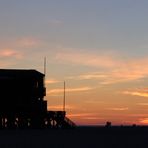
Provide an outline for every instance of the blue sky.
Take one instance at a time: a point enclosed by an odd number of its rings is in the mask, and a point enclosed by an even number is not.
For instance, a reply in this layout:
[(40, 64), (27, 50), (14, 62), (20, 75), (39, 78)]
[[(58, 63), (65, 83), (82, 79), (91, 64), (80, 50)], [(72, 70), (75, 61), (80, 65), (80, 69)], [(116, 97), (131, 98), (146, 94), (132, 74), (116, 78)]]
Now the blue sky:
[(148, 112), (146, 109), (148, 102), (147, 86), (148, 70), (147, 66), (148, 60), (148, 16), (148, 1), (146, 0), (60, 0), (0, 0), (0, 62), (1, 68), (23, 68), (36, 69), (43, 72), (43, 60), (46, 55), (47, 61), (47, 91), (48, 109), (60, 109), (62, 100), (63, 82), (65, 79), (67, 86), (67, 112), (69, 117), (79, 124), (104, 124), (106, 120), (110, 120), (117, 124), (130, 124), (134, 123), (141, 124), (147, 124)]
[(143, 52), (147, 49), (144, 49), (147, 44), (147, 28), (148, 20), (146, 15), (148, 10), (147, 9), (147, 1), (145, 0), (140, 1), (136, 0), (124, 0), (126, 1), (118, 0), (78, 0), (74, 1), (64, 0), (61, 1), (57, 0), (52, 1), (43, 0), (42, 2), (39, 0), (22, 1), (14, 0), (13, 1), (7, 0), (0, 0), (0, 7), (1, 29), (0, 27), (1, 36), (11, 37), (34, 36), (45, 40), (49, 42), (57, 42), (60, 44), (64, 44), (64, 46), (70, 46), (83, 49), (98, 48), (95, 50), (104, 50), (111, 49), (125, 51), (130, 54), (136, 52), (128, 50), (144, 51)]

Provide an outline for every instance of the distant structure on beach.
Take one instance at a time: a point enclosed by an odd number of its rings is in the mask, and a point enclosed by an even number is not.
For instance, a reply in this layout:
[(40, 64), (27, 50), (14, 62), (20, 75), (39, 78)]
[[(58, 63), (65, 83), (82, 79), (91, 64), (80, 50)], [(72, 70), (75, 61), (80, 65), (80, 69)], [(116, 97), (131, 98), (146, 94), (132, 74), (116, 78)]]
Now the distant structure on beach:
[(66, 117), (66, 112), (64, 111), (48, 111), (47, 108), (47, 101), (43, 99), (46, 94), (45, 82), (45, 75), (35, 70), (30, 70), (10, 69), (0, 69), (0, 128), (65, 128), (74, 127), (75, 125), (71, 120)]

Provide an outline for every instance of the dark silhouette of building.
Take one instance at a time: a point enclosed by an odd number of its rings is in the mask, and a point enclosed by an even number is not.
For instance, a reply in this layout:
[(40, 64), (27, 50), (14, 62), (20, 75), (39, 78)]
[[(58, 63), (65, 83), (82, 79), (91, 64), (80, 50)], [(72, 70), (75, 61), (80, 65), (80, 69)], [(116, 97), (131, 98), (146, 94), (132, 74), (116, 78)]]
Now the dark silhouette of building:
[(111, 127), (112, 125), (112, 123), (108, 121), (107, 120), (105, 127)]
[(46, 128), (44, 127), (53, 128), (61, 128), (72, 127), (76, 125), (64, 115), (66, 115), (66, 111), (48, 111), (47, 108), (47, 101), (43, 99), (46, 94), (46, 90), (44, 82), (45, 75), (35, 70), (24, 70), (4, 69), (0, 69), (0, 127), (3, 128)]

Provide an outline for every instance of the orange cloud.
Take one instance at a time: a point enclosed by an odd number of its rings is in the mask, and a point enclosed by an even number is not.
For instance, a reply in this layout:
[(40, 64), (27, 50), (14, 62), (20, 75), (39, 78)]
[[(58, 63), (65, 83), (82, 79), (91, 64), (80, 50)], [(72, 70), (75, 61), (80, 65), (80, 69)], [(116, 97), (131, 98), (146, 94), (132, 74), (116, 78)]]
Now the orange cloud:
[(144, 106), (148, 106), (148, 103), (137, 103), (137, 105)]
[(0, 57), (11, 57), (18, 58), (16, 59), (22, 58), (23, 54), (22, 53), (12, 49), (4, 49), (0, 50)]
[[(79, 88), (69, 88), (64, 91), (69, 92), (75, 92), (88, 91), (94, 89), (90, 87), (81, 87)], [(47, 91), (47, 94), (50, 95), (59, 94), (63, 93), (64, 90), (60, 88), (61, 89), (54, 89)]]
[(148, 58), (146, 57), (139, 58), (135, 59), (128, 59), (126, 60), (121, 58), (114, 54), (110, 55), (104, 53), (96, 54), (98, 53), (91, 54), (87, 53), (67, 52), (61, 52), (63, 53), (58, 53), (56, 56), (56, 60), (58, 60), (60, 62), (65, 62), (71, 64), (85, 66), (101, 68), (102, 71), (101, 74), (96, 72), (97, 73), (84, 74), (77, 76), (73, 76), (68, 78), (75, 79), (102, 79), (102, 81), (100, 83), (104, 85), (107, 84), (111, 84), (125, 82), (133, 81), (138, 80), (142, 78), (148, 77), (148, 67), (144, 66), (148, 63)]
[(77, 76), (71, 76), (67, 77), (67, 79), (82, 80), (95, 80), (93, 79), (99, 80), (100, 84), (105, 85), (113, 84), (118, 83), (126, 82), (130, 81), (137, 80), (146, 76), (146, 74), (139, 74), (135, 72), (131, 72), (124, 70), (120, 70), (116, 71), (114, 70), (109, 72), (107, 71), (103, 72), (102, 70), (102, 73), (96, 72), (97, 73), (84, 74)]
[(97, 117), (86, 117), (83, 119), (90, 120), (97, 120), (100, 119), (98, 120), (103, 119), (105, 118)]
[(102, 79), (107, 78), (107, 75), (103, 74), (97, 72), (97, 73), (83, 74), (84, 75), (74, 76), (67, 77), (67, 79), (72, 79), (79, 80), (83, 80), (96, 79)]
[(144, 88), (144, 90), (140, 89), (138, 89), (134, 91), (124, 91), (123, 94), (135, 96), (146, 97), (148, 97), (148, 93), (147, 90), (146, 92)]
[(84, 117), (93, 116), (95, 114), (91, 113), (76, 113), (72, 114), (69, 114), (66, 116), (71, 117)]
[(144, 119), (140, 119), (139, 122), (142, 124), (146, 124), (147, 126), (148, 122), (148, 118), (142, 118)]
[[(63, 106), (61, 105), (49, 105), (48, 108), (48, 110), (63, 110)], [(71, 109), (75, 109), (76, 107), (70, 105), (66, 105), (65, 108), (66, 110), (69, 109), (67, 110)]]
[(77, 124), (80, 125), (98, 125), (103, 123), (104, 125), (104, 121), (105, 119), (104, 118), (99, 116), (98, 114), (90, 113), (74, 113), (72, 114), (67, 114), (68, 119), (69, 118)]
[(102, 56), (104, 55), (99, 56), (95, 54), (77, 53), (71, 52), (73, 53), (66, 53), (68, 52), (64, 53), (63, 52), (61, 53), (57, 53), (56, 58), (56, 60), (62, 61), (68, 63), (66, 62), (70, 63), (68, 62), (75, 64), (88, 66), (99, 67), (99, 66), (102, 67), (112, 68), (117, 65), (120, 65), (110, 56)]
[(47, 79), (45, 83), (48, 84), (52, 84), (61, 82), (61, 81), (54, 79)]
[(125, 116), (132, 118), (133, 117), (141, 118), (144, 118), (148, 117), (148, 114), (146, 113), (136, 113), (134, 114), (129, 114)]
[(124, 111), (128, 110), (128, 107), (121, 107), (119, 108), (107, 108), (107, 110), (118, 111)]

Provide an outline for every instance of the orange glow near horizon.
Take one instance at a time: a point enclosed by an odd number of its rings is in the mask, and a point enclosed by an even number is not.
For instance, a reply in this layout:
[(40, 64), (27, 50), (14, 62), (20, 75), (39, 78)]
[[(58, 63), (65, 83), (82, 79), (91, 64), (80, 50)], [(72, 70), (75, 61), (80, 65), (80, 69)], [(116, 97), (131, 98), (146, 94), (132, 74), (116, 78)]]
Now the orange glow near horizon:
[[(74, 92), (72, 88), (71, 90), (73, 91), (67, 91), (66, 94), (66, 104), (67, 117), (68, 117), (77, 124), (80, 125), (105, 125), (107, 121), (111, 121), (113, 125), (131, 125), (135, 124), (140, 125), (145, 125), (147, 124), (146, 119), (148, 116), (146, 107), (147, 109), (148, 104), (144, 97), (140, 98), (136, 94), (136, 96), (132, 96), (128, 94), (118, 93), (114, 93), (111, 91), (103, 87), (104, 88), (98, 88), (93, 90), (85, 91), (80, 92), (80, 90), (76, 88)], [(48, 109), (51, 110), (62, 110), (62, 100), (63, 98), (62, 93), (62, 89), (59, 89), (61, 94), (59, 94), (59, 91), (55, 91), (58, 95), (55, 94), (53, 95), (49, 93), (48, 96), (49, 103)], [(132, 100), (134, 98), (132, 97), (136, 97), (134, 102), (134, 106), (132, 101), (128, 102), (128, 100)], [(54, 103), (58, 105), (53, 106), (49, 104), (55, 104)]]
[[(102, 57), (98, 54), (92, 55), (94, 54), (68, 52), (64, 53), (64, 50), (61, 54), (57, 52), (53, 54), (51, 65), (52, 70), (47, 68), (46, 85), (47, 95), (45, 98), (48, 102), (48, 110), (63, 110), (63, 82), (66, 81), (66, 107), (67, 117), (68, 117), (79, 125), (104, 125), (108, 121), (112, 122), (113, 125), (125, 125), (138, 124), (144, 125), (148, 124), (147, 120), (148, 118), (148, 90), (146, 81), (148, 74), (148, 69), (143, 63), (148, 62), (147, 58), (138, 59), (122, 60), (118, 60), (115, 55), (109, 56), (104, 54)], [(18, 61), (22, 62), (22, 66), (24, 63), (24, 56), (28, 53), (23, 52), (19, 52), (10, 48), (9, 50), (1, 50), (0, 57), (6, 58), (4, 62), (0, 63), (2, 67), (2, 65), (7, 63), (6, 67), (10, 68), (15, 67), (11, 66)], [(9, 57), (13, 58), (12, 62), (8, 62)], [(65, 66), (66, 71), (60, 68)], [(39, 57), (39, 52), (35, 57)], [(42, 71), (41, 67), (39, 67), (39, 71)], [(33, 63), (35, 61), (29, 60)], [(80, 67), (78, 70), (76, 66)], [(80, 70), (84, 68), (84, 71)], [(96, 70), (100, 68), (102, 70)], [(73, 58), (76, 56), (78, 58)]]
[[(51, 0), (38, 1), (34, 0), (20, 2), (16, 1), (0, 0), (0, 17), (1, 21), (0, 28), (0, 68), (4, 69), (35, 69), (43, 73), (46, 64), (46, 76), (45, 80), (46, 92), (45, 100), (48, 100), (48, 110), (62, 110), (63, 106), (63, 82), (66, 82), (66, 112), (68, 117), (78, 124), (93, 125), (105, 124), (109, 120), (113, 125), (130, 124), (148, 124), (148, 62), (148, 34), (147, 32), (148, 20), (146, 15), (148, 11), (147, 7), (148, 3), (146, 0), (133, 2), (132, 0), (79, 0), (59, 0), (58, 2)], [(46, 63), (45, 65), (44, 57), (46, 57)]]

